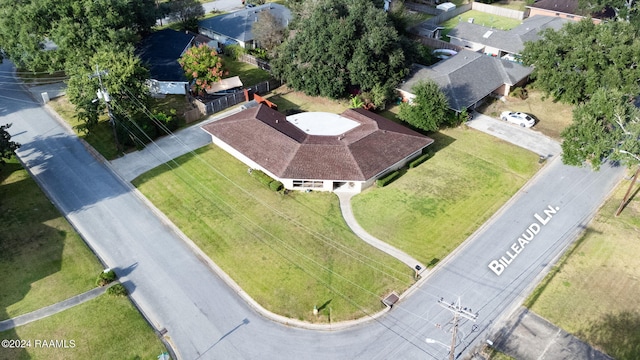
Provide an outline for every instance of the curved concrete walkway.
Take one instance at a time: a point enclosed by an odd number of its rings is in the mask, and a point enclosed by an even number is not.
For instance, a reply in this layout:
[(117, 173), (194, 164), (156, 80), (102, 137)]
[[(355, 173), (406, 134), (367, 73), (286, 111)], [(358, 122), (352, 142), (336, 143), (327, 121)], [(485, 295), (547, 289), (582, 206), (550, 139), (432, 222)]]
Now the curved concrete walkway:
[(416, 266), (420, 267), (419, 273), (426, 271), (426, 267), (424, 265), (414, 258), (400, 250), (376, 238), (364, 230), (358, 223), (353, 214), (351, 203), (351, 198), (357, 193), (336, 191), (335, 194), (339, 197), (341, 211), (344, 219), (347, 224), (356, 235), (369, 244), (374, 247), (396, 258), (404, 263), (412, 269), (416, 270)]
[(58, 313), (93, 299), (103, 294), (109, 287), (119, 282), (113, 282), (107, 286), (95, 288), (86, 292), (75, 296), (57, 303), (34, 311), (29, 313), (5, 320), (0, 321), (0, 332), (4, 331), (39, 320)]

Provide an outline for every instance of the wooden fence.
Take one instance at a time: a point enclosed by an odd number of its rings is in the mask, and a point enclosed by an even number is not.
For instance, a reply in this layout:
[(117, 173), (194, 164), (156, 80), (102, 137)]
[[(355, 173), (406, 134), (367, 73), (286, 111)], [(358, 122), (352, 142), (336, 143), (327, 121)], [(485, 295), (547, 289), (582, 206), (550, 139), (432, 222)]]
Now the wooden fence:
[(244, 62), (251, 64), (258, 67), (263, 70), (269, 71), (271, 70), (270, 65), (267, 61), (260, 59), (257, 58), (251, 55), (246, 54), (242, 54), (239, 58), (238, 60)]
[(516, 19), (519, 20), (523, 20), (525, 13), (521, 11), (499, 7), (487, 4), (476, 2), (472, 2), (472, 9), (482, 12), (487, 13), (494, 15), (499, 16)]
[(419, 41), (424, 45), (429, 47), (433, 49), (447, 49), (454, 50), (458, 52), (464, 48), (457, 45), (452, 44), (448, 42), (433, 38), (430, 38), (425, 36), (415, 35), (415, 38)]
[[(230, 107), (246, 101), (244, 90), (216, 97), (198, 98), (192, 98), (190, 102), (196, 106), (196, 108), (184, 114), (187, 123), (195, 121), (204, 115), (208, 115), (219, 112)], [(264, 94), (268, 93), (282, 85), (282, 81), (272, 79), (267, 81), (245, 88), (250, 94)]]

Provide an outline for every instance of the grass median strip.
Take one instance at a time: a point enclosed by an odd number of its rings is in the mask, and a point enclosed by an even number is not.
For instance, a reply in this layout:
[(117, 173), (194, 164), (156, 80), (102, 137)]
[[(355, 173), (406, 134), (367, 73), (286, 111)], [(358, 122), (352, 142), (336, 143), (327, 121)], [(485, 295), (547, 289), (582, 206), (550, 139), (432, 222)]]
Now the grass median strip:
[[(327, 193), (307, 193), (291, 192), (285, 195), (274, 192), (247, 174), (247, 167), (221, 149), (211, 145), (197, 151), (197, 156), (191, 154), (178, 158), (171, 171), (165, 164), (134, 180), (134, 184), (214, 261), (220, 266), (254, 299), (271, 311), (285, 316), (311, 321), (336, 321), (358, 318), (381, 309), (381, 298), (393, 290), (402, 291), (413, 282), (413, 272), (399, 261), (371, 247), (355, 236), (342, 220), (337, 196)], [(311, 314), (315, 305), (320, 310), (317, 318)]]
[(62, 359), (66, 360), (81, 359), (153, 359), (166, 350), (164, 346), (132, 304), (127, 297), (116, 297), (103, 294), (97, 298), (41, 320), (0, 333), (0, 340), (20, 340), (16, 343), (23, 347), (0, 348), (0, 359), (20, 360), (25, 359)]
[(362, 227), (374, 236), (395, 246), (426, 264), (434, 265), (459, 245), (497, 210), (538, 170), (537, 155), (476, 131), (460, 127), (431, 134), (435, 141), (429, 150), (435, 152), (434, 156), (415, 168), (409, 170), (397, 180), (383, 188), (371, 188), (353, 198), (352, 203), (355, 216)]
[(552, 270), (528, 299), (525, 305), (558, 326), (600, 349), (616, 359), (636, 359), (640, 353), (640, 311), (637, 300), (640, 296), (640, 267), (637, 255), (640, 251), (640, 201), (637, 196), (632, 200), (618, 218), (614, 214), (629, 184), (624, 180), (609, 200), (603, 206), (574, 246)]

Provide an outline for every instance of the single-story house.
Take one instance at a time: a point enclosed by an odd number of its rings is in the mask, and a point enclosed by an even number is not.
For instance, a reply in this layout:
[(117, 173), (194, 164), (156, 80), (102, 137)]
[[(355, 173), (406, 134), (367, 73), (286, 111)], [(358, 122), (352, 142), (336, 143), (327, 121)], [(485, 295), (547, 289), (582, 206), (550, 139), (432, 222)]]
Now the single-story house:
[(284, 6), (276, 3), (269, 3), (257, 6), (201, 20), (198, 25), (200, 33), (213, 39), (224, 45), (237, 44), (244, 48), (249, 49), (255, 48), (254, 35), (252, 31), (253, 24), (257, 21), (260, 13), (265, 12), (269, 12), (276, 18), (286, 27), (292, 18), (290, 10)]
[(510, 55), (517, 58), (524, 48), (524, 43), (528, 41), (534, 41), (540, 38), (539, 33), (548, 28), (558, 30), (569, 20), (561, 18), (537, 15), (530, 17), (524, 20), (522, 24), (510, 30), (499, 30), (468, 22), (460, 22), (455, 28), (450, 31), (448, 35), (452, 44), (467, 48), (474, 51), (482, 52), (488, 55), (502, 57), (506, 55)]
[[(538, 15), (545, 16), (550, 16), (562, 18), (579, 21), (587, 15), (579, 7), (579, 0), (539, 0), (526, 7), (528, 10), (530, 16), (534, 16)], [(615, 12), (610, 8), (605, 8), (605, 10), (590, 15), (595, 23), (600, 23), (604, 19), (614, 18)]]
[(152, 94), (186, 94), (188, 87), (188, 82), (183, 70), (178, 61), (184, 52), (193, 45), (194, 36), (184, 32), (180, 32), (170, 29), (165, 29), (152, 33), (141, 40), (136, 49), (137, 54), (149, 70), (151, 79), (148, 83)]
[(348, 109), (339, 115), (321, 112), (308, 112), (287, 116), (263, 104), (254, 107), (203, 126), (202, 129), (211, 135), (213, 143), (232, 155), (252, 169), (259, 169), (274, 179), (281, 181), (286, 189), (297, 190), (332, 191), (339, 188), (359, 192), (370, 186), (380, 177), (403, 166), (409, 160), (420, 155), (434, 140), (364, 109)]
[(448, 99), (450, 109), (460, 112), (466, 109), (473, 109), (489, 96), (493, 94), (500, 96), (507, 96), (513, 88), (523, 86), (527, 81), (532, 69), (518, 63), (463, 49), (455, 55), (445, 60), (440, 61), (432, 66), (426, 66), (414, 64), (409, 75), (397, 90), (405, 101), (411, 101), (415, 96), (412, 92), (413, 86), (420, 82), (428, 79), (437, 83)]

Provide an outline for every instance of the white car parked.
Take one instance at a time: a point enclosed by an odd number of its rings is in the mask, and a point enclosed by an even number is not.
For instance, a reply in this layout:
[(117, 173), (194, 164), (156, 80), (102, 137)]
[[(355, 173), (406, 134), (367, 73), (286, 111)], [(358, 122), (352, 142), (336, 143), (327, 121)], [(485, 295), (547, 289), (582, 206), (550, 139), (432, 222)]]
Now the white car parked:
[(510, 122), (521, 126), (522, 127), (531, 127), (535, 124), (535, 120), (529, 115), (525, 113), (519, 112), (512, 112), (506, 111), (501, 113), (500, 118), (501, 120)]

